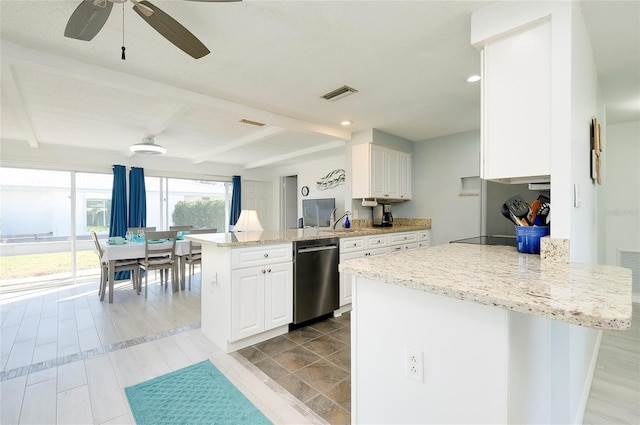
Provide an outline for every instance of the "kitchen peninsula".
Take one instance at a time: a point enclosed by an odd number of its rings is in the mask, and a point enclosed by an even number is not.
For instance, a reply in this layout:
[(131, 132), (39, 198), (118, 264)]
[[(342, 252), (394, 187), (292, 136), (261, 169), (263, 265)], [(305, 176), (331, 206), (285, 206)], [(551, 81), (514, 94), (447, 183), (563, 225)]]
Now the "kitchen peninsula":
[[(399, 219), (400, 224), (389, 227), (356, 227), (349, 229), (312, 228), (255, 232), (196, 234), (184, 237), (202, 244), (202, 332), (227, 353), (287, 332), (293, 320), (293, 242), (333, 238), (340, 238), (340, 250), (359, 257), (394, 252), (402, 252), (428, 246), (429, 232), (432, 222), (428, 219)], [(351, 308), (351, 279), (340, 279), (340, 307), (336, 315)], [(366, 249), (375, 244), (375, 249)]]
[[(624, 330), (631, 326), (631, 271), (617, 267), (561, 263), (545, 260), (536, 255), (520, 254), (513, 247), (449, 244), (401, 254), (391, 261), (380, 258), (367, 258), (340, 264), (341, 273), (353, 275), (354, 298), (352, 318), (352, 418), (359, 423), (388, 422), (423, 423), (556, 423), (572, 374), (569, 339), (586, 328)], [(411, 372), (410, 357), (418, 364)]]

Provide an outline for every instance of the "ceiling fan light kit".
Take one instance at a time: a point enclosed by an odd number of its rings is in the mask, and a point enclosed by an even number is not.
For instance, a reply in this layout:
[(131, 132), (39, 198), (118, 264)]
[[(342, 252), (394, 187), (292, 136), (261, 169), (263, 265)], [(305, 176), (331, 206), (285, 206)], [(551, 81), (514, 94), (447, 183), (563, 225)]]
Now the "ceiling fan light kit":
[[(194, 58), (198, 59), (210, 53), (209, 49), (187, 29), (174, 19), (159, 8), (146, 0), (130, 0), (133, 4), (133, 10), (144, 20), (161, 35), (180, 49)], [(104, 26), (111, 12), (114, 3), (123, 3), (128, 0), (83, 0), (77, 7), (67, 22), (64, 35), (69, 38), (86, 41), (91, 41)], [(242, 0), (191, 0), (191, 1), (214, 2), (233, 2)]]
[(130, 146), (130, 151), (134, 153), (144, 154), (151, 155), (161, 155), (166, 153), (166, 149), (160, 145), (156, 145), (153, 138), (145, 138), (141, 143), (135, 144)]

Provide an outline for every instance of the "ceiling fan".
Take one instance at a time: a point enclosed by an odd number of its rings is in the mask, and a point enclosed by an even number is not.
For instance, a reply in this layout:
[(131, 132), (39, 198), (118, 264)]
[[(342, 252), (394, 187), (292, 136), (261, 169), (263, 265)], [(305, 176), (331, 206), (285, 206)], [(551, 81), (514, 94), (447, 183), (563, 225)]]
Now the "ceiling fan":
[[(198, 59), (210, 53), (209, 49), (189, 31), (177, 21), (147, 0), (130, 0), (133, 4), (133, 10), (152, 27), (159, 33), (177, 47), (194, 58)], [(102, 29), (110, 14), (114, 3), (124, 3), (128, 0), (83, 0), (75, 10), (67, 23), (64, 34), (67, 38), (89, 41)], [(231, 2), (243, 0), (189, 0), (193, 1), (216, 2)], [(124, 46), (123, 48), (123, 60), (124, 58)]]

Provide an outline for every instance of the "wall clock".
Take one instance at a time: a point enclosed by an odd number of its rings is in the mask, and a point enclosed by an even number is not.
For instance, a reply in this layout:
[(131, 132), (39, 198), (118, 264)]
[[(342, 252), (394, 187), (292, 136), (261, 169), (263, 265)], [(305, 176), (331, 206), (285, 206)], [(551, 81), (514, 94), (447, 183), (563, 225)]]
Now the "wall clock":
[(303, 186), (301, 189), (301, 194), (306, 197), (306, 195), (307, 197), (309, 193), (309, 189), (308, 186)]

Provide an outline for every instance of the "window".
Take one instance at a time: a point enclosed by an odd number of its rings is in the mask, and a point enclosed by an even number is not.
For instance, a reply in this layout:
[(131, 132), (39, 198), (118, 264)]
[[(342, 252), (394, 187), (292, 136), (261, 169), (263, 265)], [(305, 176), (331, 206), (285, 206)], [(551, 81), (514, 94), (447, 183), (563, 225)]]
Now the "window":
[(111, 200), (103, 199), (86, 199), (86, 216), (87, 230), (92, 231), (104, 231), (108, 230), (110, 217), (111, 205)]
[(71, 173), (58, 171), (0, 168), (0, 230), (1, 234), (0, 253), (0, 268), (2, 272), (0, 283), (13, 282), (25, 277), (48, 276), (63, 278), (72, 276), (73, 262), (71, 243), (72, 230), (71, 225)]
[[(113, 175), (109, 174), (8, 168), (0, 168), (0, 268), (3, 272), (0, 278), (0, 286), (35, 278), (50, 281), (56, 278), (66, 279), (83, 275), (94, 275), (99, 272), (99, 264), (90, 232), (95, 231), (100, 239), (108, 237), (110, 222)], [(231, 190), (231, 182), (179, 179), (160, 177), (145, 177), (147, 196), (147, 226), (154, 226), (160, 230), (167, 229), (172, 225), (190, 224), (197, 228), (215, 228), (222, 232), (227, 231)]]

